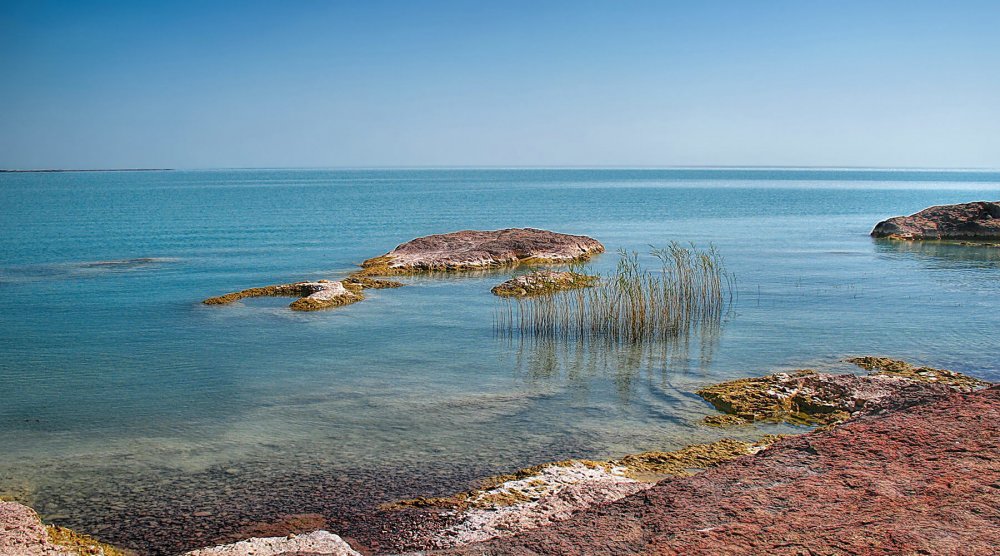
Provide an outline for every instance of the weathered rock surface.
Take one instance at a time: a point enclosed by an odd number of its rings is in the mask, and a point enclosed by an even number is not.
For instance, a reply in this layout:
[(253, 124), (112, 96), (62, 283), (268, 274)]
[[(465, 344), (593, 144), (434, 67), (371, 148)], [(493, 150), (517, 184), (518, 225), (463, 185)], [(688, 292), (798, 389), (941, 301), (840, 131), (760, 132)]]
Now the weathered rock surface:
[(241, 299), (259, 297), (299, 297), (288, 306), (293, 310), (306, 311), (317, 310), (346, 305), (354, 303), (363, 299), (362, 287), (343, 281), (331, 281), (322, 280), (314, 282), (301, 282), (252, 288), (207, 299), (202, 302), (208, 305), (228, 304)]
[(665, 480), (640, 493), (578, 513), (567, 520), (510, 537), (444, 550), (440, 554), (509, 555), (659, 554), (672, 555), (935, 554), (992, 555), (1000, 544), (1000, 507), (997, 503), (1000, 463), (1000, 386), (969, 393), (938, 394), (912, 382), (905, 395), (883, 405), (884, 415), (864, 415), (837, 427), (783, 439), (760, 453), (721, 464), (692, 477)]
[(766, 437), (756, 444), (729, 439), (707, 444), (695, 445), (671, 452), (646, 452), (608, 461), (570, 460), (544, 464), (520, 470), (512, 474), (486, 479), (480, 489), (441, 498), (419, 498), (388, 505), (397, 508), (425, 508), (452, 509), (450, 524), (427, 535), (415, 533), (410, 536), (411, 546), (441, 548), (452, 547), (518, 533), (567, 519), (575, 513), (595, 505), (611, 502), (652, 487), (656, 480), (669, 476), (688, 476), (695, 469), (702, 469), (758, 451), (778, 439), (773, 437)]
[(514, 277), (492, 288), (491, 292), (495, 295), (503, 297), (523, 297), (539, 295), (580, 288), (590, 287), (596, 284), (599, 278), (570, 271), (539, 270), (530, 273)]
[(936, 206), (928, 208), (912, 215), (895, 217), (878, 223), (870, 234), (874, 237), (885, 237), (895, 239), (920, 240), (975, 240), (1000, 241), (1000, 202), (979, 201), (970, 203)]
[(990, 386), (986, 382), (957, 372), (926, 367), (915, 367), (905, 362), (882, 357), (862, 357), (848, 360), (873, 372), (869, 376), (821, 374), (811, 369), (736, 380), (713, 385), (696, 392), (725, 415), (706, 417), (705, 423), (722, 426), (759, 421), (782, 421), (800, 424), (825, 424), (842, 421), (865, 408), (898, 395), (903, 390), (916, 383), (921, 384), (923, 389), (945, 393), (950, 390), (969, 391)]
[(0, 500), (0, 556), (77, 556), (82, 555), (105, 556), (129, 556), (131, 553), (100, 542), (88, 536), (79, 534), (65, 528), (43, 525), (38, 515), (33, 509), (18, 503)]
[(195, 550), (184, 554), (188, 556), (288, 556), (301, 554), (311, 556), (362, 556), (353, 550), (346, 542), (337, 535), (324, 531), (316, 531), (308, 534), (279, 537), (253, 538), (231, 544)]
[(472, 270), (514, 265), (527, 262), (548, 263), (560, 263), (584, 260), (604, 250), (604, 246), (593, 238), (530, 228), (514, 228), (491, 231), (480, 231), (470, 230), (420, 237), (402, 244), (384, 255), (366, 260), (361, 265), (366, 273), (373, 275), (403, 274), (427, 271), (449, 271)]

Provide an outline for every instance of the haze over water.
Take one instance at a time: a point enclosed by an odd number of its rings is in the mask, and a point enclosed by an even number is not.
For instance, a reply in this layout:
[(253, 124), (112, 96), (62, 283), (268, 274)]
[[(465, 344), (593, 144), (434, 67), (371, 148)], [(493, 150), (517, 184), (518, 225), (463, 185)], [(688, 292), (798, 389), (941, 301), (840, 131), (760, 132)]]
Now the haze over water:
[[(13, 495), (60, 522), (135, 544), (125, 530), (145, 514), (171, 524), (174, 497), (194, 497), (179, 513), (240, 505), (254, 486), (257, 506), (239, 508), (241, 520), (283, 511), (335, 510), (338, 497), (363, 507), (399, 497), (455, 490), (477, 476), (565, 457), (604, 458), (716, 439), (793, 430), (791, 426), (762, 426), (723, 432), (698, 424), (712, 409), (693, 393), (700, 385), (777, 370), (808, 367), (857, 372), (839, 361), (850, 355), (878, 354), (960, 371), (989, 380), (1000, 380), (999, 314), (994, 301), (1000, 293), (1000, 248), (876, 241), (867, 234), (877, 221), (937, 204), (1000, 199), (1000, 172), (751, 169), (593, 170), (245, 170), (0, 175), (0, 391), (0, 495)], [(497, 338), (492, 325), (498, 301), (488, 291), (511, 272), (406, 278), (407, 288), (367, 291), (368, 299), (352, 306), (311, 313), (291, 312), (288, 299), (253, 299), (230, 306), (202, 306), (200, 299), (252, 286), (345, 276), (360, 262), (417, 236), (460, 230), (528, 226), (596, 237), (609, 250), (590, 264), (592, 271), (610, 272), (621, 248), (644, 253), (674, 241), (718, 248), (737, 281), (736, 304), (716, 337), (635, 348)], [(320, 495), (308, 487), (327, 477)]]

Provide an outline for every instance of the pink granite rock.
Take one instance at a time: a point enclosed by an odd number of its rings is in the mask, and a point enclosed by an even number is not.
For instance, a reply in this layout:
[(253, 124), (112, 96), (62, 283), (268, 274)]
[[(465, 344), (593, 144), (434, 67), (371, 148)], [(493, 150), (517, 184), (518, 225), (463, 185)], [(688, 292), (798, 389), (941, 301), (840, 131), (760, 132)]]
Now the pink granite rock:
[(923, 240), (977, 240), (1000, 241), (1000, 202), (979, 201), (961, 204), (936, 206), (925, 209), (910, 216), (899, 216), (878, 223), (870, 234), (874, 237), (886, 237), (894, 239)]
[(478, 231), (470, 230), (420, 237), (400, 245), (385, 255), (364, 261), (361, 266), (371, 274), (400, 274), (424, 271), (442, 271), (471, 270), (513, 265), (524, 262), (557, 263), (585, 260), (593, 255), (604, 251), (604, 246), (596, 240), (587, 236), (571, 235), (531, 228), (514, 228), (491, 231)]

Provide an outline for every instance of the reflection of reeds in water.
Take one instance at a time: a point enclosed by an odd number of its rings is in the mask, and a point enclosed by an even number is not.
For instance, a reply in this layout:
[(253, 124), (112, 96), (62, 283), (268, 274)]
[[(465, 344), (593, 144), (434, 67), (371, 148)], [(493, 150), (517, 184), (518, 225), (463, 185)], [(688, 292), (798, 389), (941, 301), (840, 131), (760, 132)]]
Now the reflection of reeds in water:
[(660, 262), (659, 272), (651, 272), (641, 267), (637, 253), (619, 251), (620, 259), (613, 275), (603, 278), (597, 286), (549, 295), (503, 301), (497, 313), (496, 324), (497, 332), (502, 335), (530, 335), (538, 337), (587, 339), (604, 338), (615, 342), (632, 343), (683, 336), (697, 328), (718, 326), (732, 302), (733, 276), (726, 272), (722, 258), (714, 247), (703, 251), (673, 243), (665, 249), (656, 249), (651, 252)]
[[(587, 394), (595, 380), (611, 378), (621, 404), (628, 404), (634, 397), (639, 384), (648, 381), (658, 384), (659, 395), (676, 390), (672, 383), (675, 378), (693, 373), (703, 377), (711, 365), (719, 339), (719, 326), (703, 326), (694, 334), (673, 337), (665, 340), (636, 343), (616, 343), (601, 341), (578, 341), (572, 338), (527, 336), (500, 336), (508, 349), (503, 351), (503, 357), (511, 357), (518, 376), (531, 383), (565, 383), (577, 394)], [(678, 399), (684, 395), (677, 393)]]

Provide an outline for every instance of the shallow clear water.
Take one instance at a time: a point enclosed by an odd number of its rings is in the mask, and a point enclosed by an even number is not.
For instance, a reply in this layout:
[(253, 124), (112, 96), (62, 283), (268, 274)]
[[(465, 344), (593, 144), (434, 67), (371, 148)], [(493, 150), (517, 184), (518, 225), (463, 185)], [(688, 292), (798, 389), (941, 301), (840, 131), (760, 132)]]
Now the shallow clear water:
[[(246, 478), (213, 470), (251, 469), (259, 475), (299, 466), (317, 474), (390, 473), (400, 481), (369, 493), (372, 502), (489, 472), (565, 457), (600, 458), (735, 435), (751, 437), (789, 427), (756, 427), (725, 433), (697, 424), (711, 409), (692, 393), (706, 383), (783, 368), (808, 367), (853, 370), (838, 361), (851, 354), (883, 354), (999, 380), (1000, 248), (873, 241), (867, 234), (876, 221), (936, 204), (1000, 198), (1000, 173), (802, 170), (402, 170), (368, 171), (273, 171), (0, 174), (0, 492), (26, 500), (69, 523), (97, 524), (152, 498), (169, 476), (170, 492), (228, 492)], [(610, 271), (619, 248), (643, 251), (675, 241), (717, 245), (738, 282), (738, 301), (717, 338), (633, 349), (501, 340), (493, 334), (495, 300), (488, 290), (508, 274), (412, 278), (404, 289), (369, 291), (369, 300), (348, 307), (313, 313), (291, 312), (288, 299), (252, 300), (230, 306), (202, 306), (202, 298), (252, 286), (346, 275), (357, 263), (416, 236), (464, 229), (488, 229), (529, 226), (594, 236), (609, 248), (591, 267)], [(323, 495), (340, 496), (333, 485)]]

